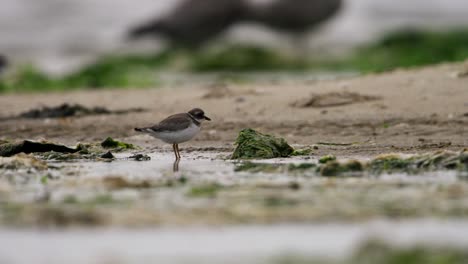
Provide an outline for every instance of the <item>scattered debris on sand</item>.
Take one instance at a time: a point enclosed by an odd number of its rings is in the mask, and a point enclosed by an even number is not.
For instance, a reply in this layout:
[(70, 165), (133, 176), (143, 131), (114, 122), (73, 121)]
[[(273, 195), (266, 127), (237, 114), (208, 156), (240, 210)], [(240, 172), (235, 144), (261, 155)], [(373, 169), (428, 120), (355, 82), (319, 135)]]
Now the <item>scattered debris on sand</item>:
[(298, 172), (302, 173), (309, 172), (313, 174), (328, 177), (334, 176), (373, 175), (378, 175), (384, 173), (391, 173), (400, 172), (416, 174), (427, 171), (446, 170), (453, 170), (468, 171), (468, 150), (464, 150), (459, 152), (449, 151), (439, 151), (425, 154), (406, 157), (396, 154), (390, 154), (380, 155), (367, 162), (355, 160), (339, 161), (332, 155), (327, 155), (320, 158), (317, 164), (313, 163), (291, 164), (273, 164), (265, 163), (245, 162), (240, 164), (235, 167), (235, 171), (246, 171), (254, 173), (260, 172), (269, 173), (287, 172), (291, 173)]
[(249, 128), (241, 130), (235, 143), (237, 145), (231, 157), (233, 159), (267, 159), (281, 157), (287, 157), (291, 155), (295, 150), (282, 138), (278, 138), (270, 135), (260, 133), (252, 129)]
[(119, 110), (109, 110), (103, 107), (95, 107), (89, 108), (85, 106), (78, 104), (71, 104), (65, 103), (58, 106), (52, 107), (45, 106), (40, 108), (28, 110), (28, 111), (21, 113), (18, 116), (9, 118), (9, 119), (22, 118), (38, 119), (45, 118), (57, 118), (74, 117), (78, 117), (90, 115), (98, 115), (119, 114), (123, 114), (135, 112), (143, 112), (147, 110), (140, 108), (134, 108)]
[(37, 142), (26, 140), (14, 143), (5, 143), (0, 145), (0, 156), (6, 157), (14, 155), (20, 153), (26, 153), (49, 152), (51, 151), (63, 153), (73, 153), (79, 151), (79, 149), (70, 148), (66, 146), (52, 143), (48, 142)]
[(0, 157), (0, 169), (12, 170), (27, 169), (31, 169), (31, 168), (39, 171), (43, 171), (48, 169), (48, 167), (47, 163), (34, 157), (35, 156), (24, 154), (19, 154), (12, 157)]
[(378, 100), (382, 99), (378, 96), (366, 95), (362, 95), (357, 93), (345, 91), (343, 92), (333, 92), (321, 94), (313, 94), (308, 98), (301, 99), (296, 101), (291, 104), (291, 106), (300, 108), (315, 107), (313, 108), (331, 107), (340, 106), (371, 101)]
[(129, 157), (128, 158), (128, 159), (132, 159), (136, 161), (146, 161), (151, 160), (151, 157), (147, 155), (143, 154), (137, 154), (133, 155)]

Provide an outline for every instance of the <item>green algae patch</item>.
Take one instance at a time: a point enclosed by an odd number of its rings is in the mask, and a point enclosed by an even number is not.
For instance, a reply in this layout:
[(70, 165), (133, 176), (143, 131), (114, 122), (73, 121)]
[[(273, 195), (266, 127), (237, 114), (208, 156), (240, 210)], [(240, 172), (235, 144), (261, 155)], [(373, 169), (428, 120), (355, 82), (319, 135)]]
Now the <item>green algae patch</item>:
[(366, 169), (375, 174), (379, 174), (385, 172), (389, 173), (396, 172), (406, 172), (415, 173), (432, 170), (455, 170), (468, 171), (468, 152), (466, 149), (459, 152), (447, 151), (441, 151), (419, 155), (412, 156), (407, 158), (402, 157), (396, 154), (388, 154), (379, 156), (369, 162)]
[(319, 159), (319, 163), (324, 164), (328, 163), (327, 162), (336, 160), (336, 156), (329, 154), (331, 155), (327, 155), (323, 156)]
[(249, 128), (241, 130), (235, 143), (237, 145), (236, 148), (231, 156), (231, 159), (267, 159), (283, 157), (287, 157), (291, 156), (294, 150), (283, 138), (273, 137), (275, 136), (260, 133), (252, 129)]
[(211, 184), (196, 186), (193, 187), (189, 190), (188, 195), (192, 197), (215, 197), (220, 189), (222, 188), (221, 185), (220, 185), (216, 183), (213, 183)]
[(375, 174), (379, 174), (383, 172), (406, 171), (411, 168), (415, 168), (415, 164), (411, 160), (415, 158), (402, 158), (401, 156), (394, 154), (384, 154), (386, 155), (381, 155), (370, 161), (367, 165), (367, 169)]
[(238, 172), (242, 172), (246, 171), (255, 173), (260, 172), (264, 172), (271, 173), (278, 172), (282, 169), (282, 165), (280, 164), (259, 163), (249, 162), (243, 162), (235, 167), (234, 171)]
[(101, 141), (101, 146), (104, 148), (108, 149), (108, 148), (124, 150), (127, 149), (135, 149), (136, 147), (132, 144), (119, 141), (112, 139), (114, 138), (108, 137), (102, 143)]
[(355, 173), (360, 173), (364, 170), (364, 166), (361, 162), (354, 160), (353, 160), (347, 162), (341, 163), (335, 160), (331, 160), (326, 163), (320, 166), (319, 169), (320, 175), (325, 177), (340, 176), (344, 174), (351, 175)]
[(370, 240), (360, 246), (352, 258), (352, 260), (346, 263), (360, 263), (365, 264), (369, 263), (378, 264), (417, 264), (421, 263), (430, 264), (455, 264), (468, 263), (468, 253), (460, 248), (452, 247), (421, 245), (417, 245), (409, 247), (396, 247), (380, 241), (374, 240)]
[(291, 155), (292, 156), (308, 156), (313, 154), (314, 150), (313, 148), (306, 148), (302, 149), (295, 149)]

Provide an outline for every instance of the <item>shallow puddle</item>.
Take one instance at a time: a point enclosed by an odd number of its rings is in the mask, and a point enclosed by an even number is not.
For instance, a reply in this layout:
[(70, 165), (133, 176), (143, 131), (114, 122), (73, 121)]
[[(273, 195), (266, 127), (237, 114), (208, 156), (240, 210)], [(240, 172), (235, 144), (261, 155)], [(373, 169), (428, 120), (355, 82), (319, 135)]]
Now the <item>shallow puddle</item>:
[[(25, 226), (174, 226), (242, 224), (303, 223), (334, 221), (356, 222), (378, 218), (401, 219), (427, 217), (468, 217), (468, 183), (459, 171), (434, 171), (414, 175), (399, 173), (377, 175), (359, 174), (336, 177), (321, 177), (313, 170), (291, 169), (255, 172), (245, 171), (236, 171), (237, 162), (222, 159), (229, 153), (201, 152), (184, 153), (176, 171), (174, 171), (174, 158), (171, 152), (152, 153), (150, 161), (135, 161), (127, 158), (132, 153), (118, 153), (113, 161), (96, 161), (48, 162), (49, 169), (45, 171), (13, 171), (3, 170), (1, 196), (4, 202), (0, 204), (0, 219), (3, 224)], [(315, 159), (298, 157), (260, 161), (267, 164), (284, 164), (288, 164), (317, 163)]]
[[(235, 170), (238, 162), (223, 159), (229, 153), (209, 152), (184, 152), (177, 171), (174, 171), (174, 158), (171, 152), (150, 153), (151, 161), (135, 161), (127, 158), (133, 153), (117, 153), (113, 162), (84, 160), (61, 162), (48, 161), (49, 170), (1, 170), (0, 180), (0, 263), (151, 263), (325, 263), (362, 263), (347, 261), (371, 240), (377, 239), (396, 247), (424, 245), (443, 246), (457, 249), (468, 247), (468, 182), (461, 172), (453, 171), (437, 171), (412, 175), (404, 173), (323, 177), (310, 171), (290, 170), (252, 172)], [(289, 158), (255, 161), (268, 164), (317, 163), (315, 158), (295, 157)], [(28, 254), (18, 254), (19, 248)], [(364, 160), (368, 157), (349, 157)]]

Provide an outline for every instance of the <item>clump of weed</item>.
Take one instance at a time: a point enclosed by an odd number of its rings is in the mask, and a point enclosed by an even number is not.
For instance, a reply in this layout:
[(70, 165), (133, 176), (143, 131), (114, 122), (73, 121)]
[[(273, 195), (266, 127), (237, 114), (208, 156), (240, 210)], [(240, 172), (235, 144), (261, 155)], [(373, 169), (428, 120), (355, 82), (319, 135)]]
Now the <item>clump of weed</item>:
[(324, 164), (330, 161), (332, 161), (336, 160), (336, 156), (330, 154), (328, 155), (323, 156), (319, 159), (319, 163)]
[(373, 173), (378, 174), (384, 172), (401, 171), (408, 170), (412, 167), (414, 167), (414, 163), (412, 163), (410, 159), (405, 159), (398, 155), (392, 154), (388, 154), (384, 155), (381, 155), (370, 161), (367, 165), (367, 169)]
[(231, 156), (232, 159), (267, 159), (281, 157), (287, 157), (291, 155), (295, 150), (282, 138), (275, 137), (271, 135), (262, 134), (252, 129), (247, 129), (243, 129), (239, 134), (235, 144), (237, 145), (236, 148)]

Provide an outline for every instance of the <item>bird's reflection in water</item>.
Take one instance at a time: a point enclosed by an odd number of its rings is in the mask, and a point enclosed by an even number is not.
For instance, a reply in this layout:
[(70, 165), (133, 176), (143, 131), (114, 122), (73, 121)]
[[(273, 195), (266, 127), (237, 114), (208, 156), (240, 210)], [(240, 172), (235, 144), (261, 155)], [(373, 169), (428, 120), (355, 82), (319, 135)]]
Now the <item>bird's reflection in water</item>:
[(173, 172), (178, 172), (179, 170), (179, 165), (180, 159), (176, 159), (173, 164)]

